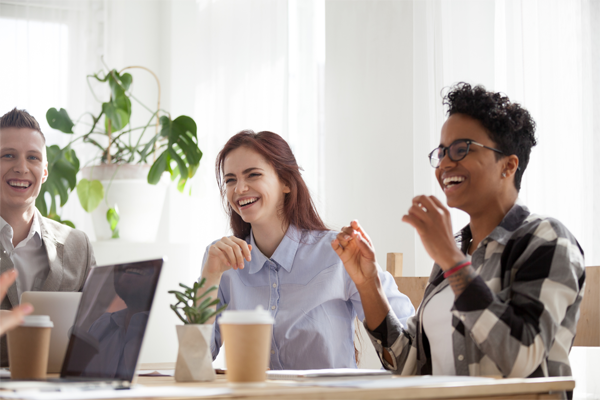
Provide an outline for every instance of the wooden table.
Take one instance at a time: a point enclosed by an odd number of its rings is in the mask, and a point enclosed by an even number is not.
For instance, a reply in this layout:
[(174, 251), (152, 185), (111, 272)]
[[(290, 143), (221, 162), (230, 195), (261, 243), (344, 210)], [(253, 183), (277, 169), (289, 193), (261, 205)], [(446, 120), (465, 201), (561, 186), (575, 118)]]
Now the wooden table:
[[(223, 399), (283, 399), (287, 400), (306, 399), (454, 399), (561, 399), (561, 392), (573, 390), (575, 383), (571, 377), (553, 377), (555, 378), (513, 379), (499, 379), (492, 382), (477, 383), (473, 381), (440, 385), (427, 385), (424, 381), (422, 386), (417, 386), (388, 389), (368, 389), (306, 386), (289, 386), (289, 382), (283, 381), (267, 381), (265, 386), (257, 388), (233, 388), (232, 393), (208, 398)], [(146, 386), (164, 386), (216, 388), (227, 387), (227, 383), (223, 375), (218, 375), (216, 381), (205, 383), (176, 383), (173, 377), (138, 377), (136, 383)], [(401, 376), (394, 379), (403, 379)]]

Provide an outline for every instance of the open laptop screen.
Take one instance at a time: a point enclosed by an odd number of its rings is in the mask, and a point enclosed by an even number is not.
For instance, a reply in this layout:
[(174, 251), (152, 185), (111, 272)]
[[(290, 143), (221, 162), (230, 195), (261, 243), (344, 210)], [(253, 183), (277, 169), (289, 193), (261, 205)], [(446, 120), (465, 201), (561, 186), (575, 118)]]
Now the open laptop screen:
[(161, 259), (93, 268), (86, 281), (61, 372), (61, 377), (81, 377), (132, 380), (140, 350), (163, 262)]

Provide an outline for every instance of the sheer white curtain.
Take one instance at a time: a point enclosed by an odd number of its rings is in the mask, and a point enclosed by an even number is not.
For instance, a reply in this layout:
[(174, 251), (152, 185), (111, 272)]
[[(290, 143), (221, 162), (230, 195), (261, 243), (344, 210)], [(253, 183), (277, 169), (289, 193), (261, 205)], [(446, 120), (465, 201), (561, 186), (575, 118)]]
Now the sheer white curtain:
[(229, 138), (243, 129), (268, 130), (278, 133), (288, 141), (300, 165), (305, 168), (304, 177), (319, 204), (320, 153), (318, 144), (320, 139), (319, 113), (321, 77), (324, 59), (324, 2), (320, 0), (300, 1), (258, 0), (254, 1), (226, 0), (214, 1), (204, 0), (195, 2), (172, 2), (171, 15), (171, 53), (174, 61), (171, 66), (171, 106), (187, 108), (198, 124), (198, 136), (204, 156), (193, 186), (191, 216), (181, 209), (180, 216), (171, 216), (182, 229), (173, 230), (188, 233), (192, 246), (192, 260), (198, 260), (190, 268), (191, 277), (197, 278), (204, 249), (214, 240), (230, 233), (215, 179), (214, 165), (217, 154)]
[[(425, 166), (427, 152), (438, 145), (440, 130), (446, 116), (441, 104), (441, 89), (460, 81), (483, 85), (489, 90), (503, 92), (529, 110), (537, 124), (538, 145), (533, 148), (530, 163), (524, 175), (520, 196), (533, 212), (553, 216), (565, 224), (577, 238), (585, 252), (587, 265), (600, 264), (600, 250), (594, 248), (600, 241), (600, 208), (600, 193), (596, 184), (600, 176), (599, 160), (593, 155), (598, 154), (600, 126), (598, 112), (600, 104), (600, 2), (588, 0), (499, 0), (484, 2), (473, 0), (451, 1), (428, 0), (413, 2), (414, 64), (415, 75), (413, 84), (415, 159)], [(415, 193), (433, 193), (443, 198), (432, 172), (415, 166)], [(427, 275), (429, 271), (428, 256), (417, 242), (417, 274)], [(464, 213), (453, 210), (454, 227), (457, 231), (469, 221)]]
[(0, 0), (0, 43), (3, 53), (2, 61), (0, 65), (0, 84), (2, 92), (0, 99), (0, 113), (4, 113), (15, 107), (28, 110), (38, 121), (47, 137), (48, 144), (67, 144), (69, 137), (51, 130), (46, 122), (45, 115), (49, 107), (61, 107), (68, 108), (72, 115), (77, 115), (76, 111), (83, 111), (86, 99), (85, 88), (80, 82), (85, 82), (85, 75), (98, 68), (102, 45), (102, 21), (92, 16), (102, 8), (102, 1), (13, 0), (9, 1)]
[[(100, 57), (103, 47), (103, 38), (102, 1), (16, 0), (8, 1), (0, 0), (0, 47), (2, 51), (2, 60), (0, 64), (0, 114), (4, 114), (15, 107), (25, 109), (33, 115), (39, 123), (47, 139), (47, 145), (58, 145), (62, 147), (70, 141), (72, 137), (51, 129), (46, 122), (46, 111), (51, 107), (67, 109), (73, 118), (84, 113), (87, 102), (92, 101), (84, 83), (87, 74), (100, 68)], [(73, 194), (63, 211), (63, 218), (73, 220), (78, 228), (86, 230), (84, 212)], [(74, 146), (81, 156), (82, 146)]]

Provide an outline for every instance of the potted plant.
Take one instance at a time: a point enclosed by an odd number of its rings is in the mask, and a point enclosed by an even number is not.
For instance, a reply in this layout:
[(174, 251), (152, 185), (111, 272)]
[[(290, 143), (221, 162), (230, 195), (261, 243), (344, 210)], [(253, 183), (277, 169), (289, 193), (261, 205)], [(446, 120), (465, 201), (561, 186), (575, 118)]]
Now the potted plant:
[[(120, 72), (114, 69), (88, 75), (88, 83), (91, 89), (90, 81), (107, 85), (108, 97), (101, 101), (92, 88), (92, 93), (101, 104), (99, 111), (85, 114), (74, 122), (65, 109), (49, 108), (46, 117), (51, 127), (67, 134), (74, 134), (74, 128), (79, 128), (81, 135), (74, 139), (63, 149), (53, 149), (56, 160), (52, 165), (49, 151), (50, 182), (41, 192), (50, 192), (51, 203), (48, 208), (45, 196), (40, 196), (38, 207), (43, 214), (51, 216), (56, 214), (55, 198), (59, 196), (61, 205), (65, 203), (69, 193), (74, 187), (73, 173), (79, 171), (79, 161), (71, 145), (80, 139), (97, 150), (97, 154), (81, 171), (83, 176), (76, 184), (77, 193), (82, 207), (92, 214), (97, 240), (121, 237), (133, 241), (155, 241), (160, 215), (166, 192), (166, 183), (161, 178), (164, 172), (168, 172), (173, 180), (178, 179), (178, 188), (182, 193), (189, 178), (193, 177), (198, 169), (202, 153), (198, 146), (195, 120), (185, 115), (174, 118), (160, 107), (160, 83), (157, 76), (146, 67), (124, 67)], [(158, 101), (155, 109), (148, 107), (131, 93), (133, 78), (126, 70), (141, 69), (153, 74), (158, 86)], [(132, 99), (142, 105), (148, 112), (148, 120), (144, 126), (131, 126)], [(58, 215), (54, 219), (61, 220)]]
[(173, 290), (167, 292), (175, 295), (178, 303), (169, 305), (184, 325), (176, 325), (179, 347), (175, 371), (175, 380), (179, 382), (196, 381), (211, 381), (215, 379), (215, 374), (212, 365), (212, 355), (210, 347), (210, 342), (213, 328), (213, 324), (206, 324), (207, 321), (225, 309), (228, 305), (224, 305), (215, 311), (212, 307), (218, 304), (219, 300), (210, 298), (208, 294), (218, 288), (213, 286), (197, 297), (198, 290), (204, 286), (207, 279), (203, 278), (200, 283), (196, 282), (190, 287), (180, 283), (183, 291)]

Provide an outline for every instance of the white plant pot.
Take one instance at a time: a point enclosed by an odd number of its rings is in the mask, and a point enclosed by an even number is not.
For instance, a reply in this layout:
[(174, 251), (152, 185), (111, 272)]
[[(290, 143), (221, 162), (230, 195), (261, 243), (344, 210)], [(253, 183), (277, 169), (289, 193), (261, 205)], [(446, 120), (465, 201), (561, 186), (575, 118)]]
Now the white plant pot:
[(206, 381), (211, 381), (215, 380), (215, 373), (212, 364), (212, 355), (210, 347), (210, 342), (213, 328), (213, 324), (189, 324), (176, 326), (179, 344), (178, 353), (175, 370), (174, 377), (177, 382)]
[(168, 184), (168, 179), (163, 179), (156, 185), (150, 185), (146, 180), (151, 165), (135, 164), (116, 165), (112, 164), (89, 167), (85, 167), (81, 170), (83, 178), (90, 180), (99, 180), (104, 187), (105, 197), (98, 206), (91, 214), (97, 240), (108, 240), (112, 238), (112, 232), (106, 217), (108, 209), (117, 206), (120, 218), (118, 225), (120, 238), (127, 241), (136, 242), (155, 242), (157, 235)]

